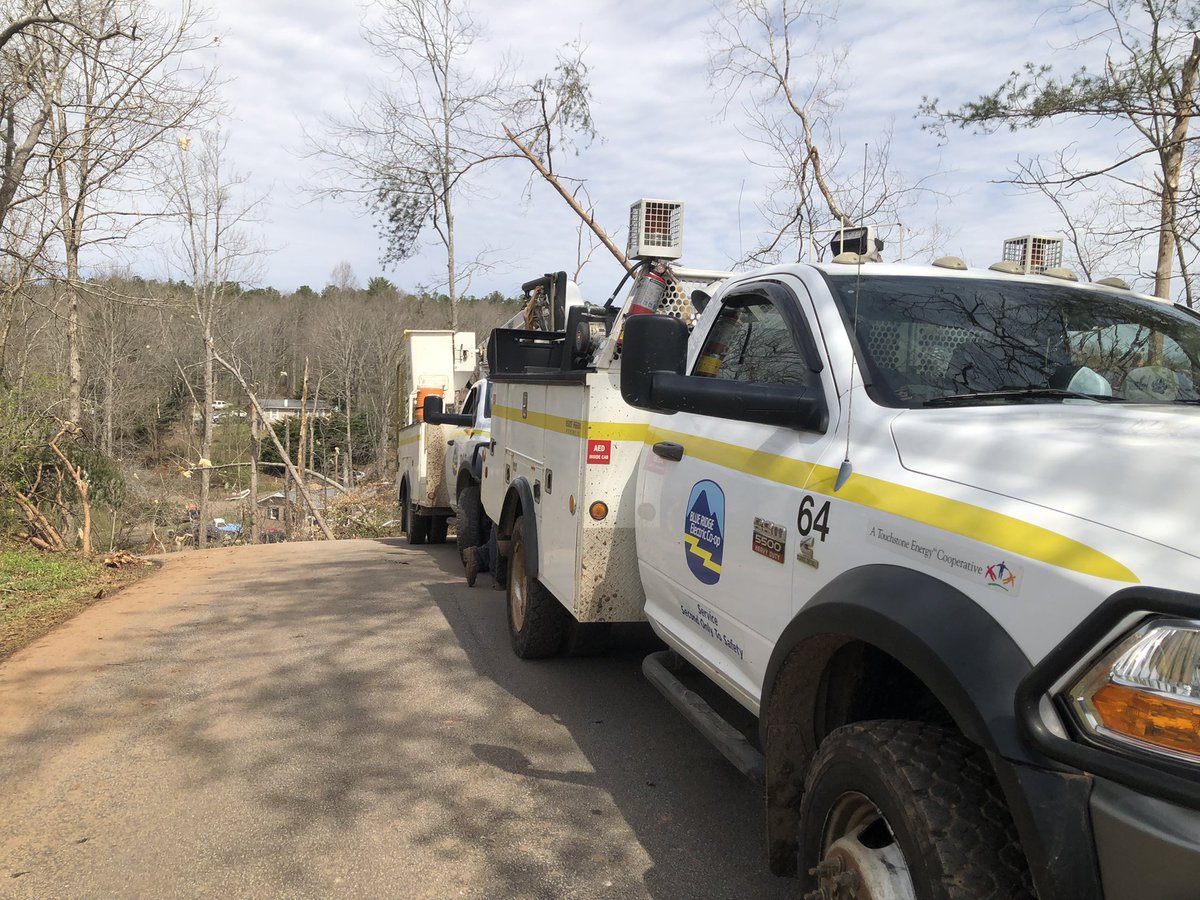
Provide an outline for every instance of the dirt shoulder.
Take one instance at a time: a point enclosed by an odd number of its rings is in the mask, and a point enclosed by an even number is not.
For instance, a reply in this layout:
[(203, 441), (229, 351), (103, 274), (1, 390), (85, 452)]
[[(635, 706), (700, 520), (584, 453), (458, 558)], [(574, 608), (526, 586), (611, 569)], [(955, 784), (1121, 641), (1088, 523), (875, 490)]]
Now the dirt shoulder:
[(87, 560), (67, 554), (45, 554), (32, 548), (0, 548), (0, 660), (6, 659), (97, 602), (138, 581), (154, 569), (149, 566), (130, 565), (119, 568), (106, 567), (99, 559)]

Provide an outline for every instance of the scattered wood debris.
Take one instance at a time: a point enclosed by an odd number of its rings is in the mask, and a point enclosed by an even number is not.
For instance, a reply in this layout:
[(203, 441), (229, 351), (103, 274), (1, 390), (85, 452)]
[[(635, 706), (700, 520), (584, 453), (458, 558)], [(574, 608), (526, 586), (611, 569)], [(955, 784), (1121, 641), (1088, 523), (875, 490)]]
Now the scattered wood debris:
[(143, 566), (152, 565), (149, 561), (126, 551), (115, 551), (105, 554), (101, 559), (102, 564), (107, 567), (119, 569), (130, 566)]

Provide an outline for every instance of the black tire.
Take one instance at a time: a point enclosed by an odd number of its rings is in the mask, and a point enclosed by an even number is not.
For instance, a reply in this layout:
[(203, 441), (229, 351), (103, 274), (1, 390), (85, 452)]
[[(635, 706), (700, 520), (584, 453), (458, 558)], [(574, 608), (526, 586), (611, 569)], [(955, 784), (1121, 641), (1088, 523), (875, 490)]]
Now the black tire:
[(564, 655), (572, 657), (584, 657), (598, 655), (607, 649), (611, 635), (612, 623), (581, 623), (571, 617), (567, 628), (564, 643)]
[(429, 533), (431, 516), (419, 514), (413, 505), (409, 504), (407, 536), (409, 545), (421, 545), (426, 543)]
[(448, 531), (448, 516), (431, 516), (427, 517), (429, 523), (427, 537), (430, 544), (442, 544), (446, 542)]
[(481, 502), (479, 485), (471, 483), (464, 486), (458, 493), (456, 524), (457, 544), (460, 554), (468, 547), (483, 545), (487, 539), (487, 535), (483, 533), (484, 516)]
[(429, 522), (429, 517), (418, 514), (414, 505), (409, 500), (406, 488), (401, 494), (401, 504), (403, 528), (409, 545), (420, 545), (425, 543), (428, 536)]
[[(858, 859), (878, 858), (898, 852), (907, 867), (914, 895), (922, 900), (1033, 900), (1031, 881), (1014, 825), (984, 753), (952, 729), (918, 722), (881, 720), (853, 724), (834, 730), (821, 744), (809, 770), (800, 809), (799, 873), (806, 892), (823, 887), (833, 896), (845, 869), (852, 869)], [(894, 855), (884, 864), (890, 878), (903, 878), (903, 866), (896, 868)]]
[(544, 658), (557, 655), (561, 652), (571, 616), (552, 594), (536, 579), (528, 576), (525, 566), (526, 547), (523, 516), (515, 520), (512, 537), (512, 553), (509, 561), (510, 571), (506, 596), (507, 616), (511, 642), (515, 654), (522, 659)]

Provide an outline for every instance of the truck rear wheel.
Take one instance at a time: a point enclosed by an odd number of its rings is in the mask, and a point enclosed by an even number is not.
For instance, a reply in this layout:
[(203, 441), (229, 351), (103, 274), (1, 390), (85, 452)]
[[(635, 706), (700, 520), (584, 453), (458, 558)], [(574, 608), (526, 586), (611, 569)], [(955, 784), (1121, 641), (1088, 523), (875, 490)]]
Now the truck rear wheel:
[(525, 565), (526, 546), (523, 516), (519, 516), (514, 523), (512, 538), (512, 553), (509, 560), (510, 574), (507, 593), (507, 615), (512, 647), (517, 656), (524, 659), (541, 658), (558, 655), (561, 650), (571, 617), (564, 607), (537, 579), (528, 577)]
[(428, 524), (428, 542), (431, 544), (440, 544), (445, 543), (448, 532), (448, 516), (427, 516)]
[(885, 720), (856, 723), (835, 730), (822, 742), (810, 768), (800, 808), (799, 871), (809, 897), (851, 896), (863, 900), (1013, 900), (1034, 897), (1025, 860), (1009, 813), (983, 752), (952, 729), (918, 722)]
[(407, 489), (401, 493), (401, 501), (403, 528), (409, 545), (417, 545), (424, 544), (428, 536), (429, 522), (429, 517), (421, 515), (417, 512), (415, 507), (408, 498)]
[(458, 506), (456, 522), (457, 544), (460, 554), (468, 547), (483, 545), (487, 539), (487, 535), (483, 534), (483, 514), (480, 495), (480, 487), (473, 483), (464, 486), (458, 493), (457, 502)]

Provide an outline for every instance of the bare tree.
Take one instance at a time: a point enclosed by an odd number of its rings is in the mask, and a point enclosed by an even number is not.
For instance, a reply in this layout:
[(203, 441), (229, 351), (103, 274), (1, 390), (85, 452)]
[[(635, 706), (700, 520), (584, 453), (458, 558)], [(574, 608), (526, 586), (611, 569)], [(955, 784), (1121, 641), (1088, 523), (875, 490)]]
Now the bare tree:
[(123, 23), (136, 16), (140, 35), (137, 41), (116, 43), (84, 37), (55, 61), (68, 72), (54, 93), (54, 110), (49, 124), (50, 158), (60, 210), (58, 229), (63, 245), (67, 289), (68, 381), (68, 417), (77, 423), (81, 415), (81, 344), (79, 326), (79, 303), (83, 287), (80, 276), (80, 255), (92, 232), (91, 240), (110, 240), (128, 231), (117, 222), (137, 222), (135, 211), (122, 207), (134, 185), (135, 167), (162, 145), (162, 136), (190, 124), (208, 97), (211, 79), (182, 73), (188, 57), (199, 47), (196, 31), (201, 19), (185, 1), (179, 20), (168, 18), (141, 1), (130, 8), (128, 0), (73, 0), (75, 18), (95, 23), (95, 31), (120, 31)]
[(1154, 294), (1165, 299), (1171, 296), (1173, 275), (1178, 266), (1190, 292), (1189, 265), (1195, 257), (1196, 214), (1195, 171), (1187, 166), (1196, 159), (1191, 122), (1197, 111), (1197, 84), (1200, 73), (1200, 36), (1195, 5), (1181, 0), (1090, 0), (1072, 6), (1086, 35), (1071, 50), (1082, 53), (1103, 47), (1104, 63), (1099, 72), (1080, 67), (1067, 76), (1057, 75), (1051, 65), (1031, 62), (1012, 74), (994, 91), (953, 109), (942, 107), (938, 98), (925, 98), (919, 113), (932, 119), (925, 127), (944, 139), (947, 125), (990, 134), (1002, 128), (1015, 131), (1062, 119), (1113, 123), (1119, 133), (1114, 155), (1096, 165), (1093, 145), (1085, 155), (1074, 148), (1019, 162), (1010, 182), (1045, 193), (1065, 212), (1076, 209), (1079, 203), (1107, 205), (1113, 212), (1096, 221), (1088, 236), (1107, 246), (1154, 241)]
[(340, 292), (352, 291), (359, 288), (358, 279), (350, 263), (343, 260), (336, 265), (331, 273), (328, 286)]
[[(52, 117), (54, 100), (66, 75), (62, 52), (56, 52), (56, 45), (34, 34), (19, 30), (13, 35), (5, 52), (0, 54), (0, 235), (6, 250), (6, 280), (9, 285), (19, 284), (38, 262), (51, 230), (44, 221), (47, 211), (46, 196), (49, 191), (47, 166), (38, 164), (44, 158), (43, 137)], [(11, 221), (19, 212), (21, 217), (14, 227)]]
[(419, 249), (421, 237), (430, 231), (446, 252), (446, 288), (450, 301), (451, 327), (456, 329), (460, 282), (481, 260), (465, 264), (456, 242), (455, 218), (457, 197), (467, 188), (467, 176), (474, 168), (497, 159), (502, 147), (494, 123), (510, 92), (510, 76), (504, 65), (487, 77), (476, 77), (470, 57), (481, 32), (463, 0), (374, 0), (369, 6), (362, 34), (393, 75), (391, 80), (376, 85), (367, 101), (344, 117), (327, 121), (324, 136), (309, 140), (314, 153), (328, 162), (326, 195), (356, 197), (376, 213), (385, 245), (381, 260), (387, 265), (410, 258)]
[(17, 35), (41, 32), (57, 32), (68, 31), (95, 41), (103, 41), (119, 36), (136, 38), (137, 25), (136, 20), (128, 32), (116, 27), (106, 31), (96, 30), (92, 22), (56, 11), (55, 4), (48, 0), (37, 0), (30, 2), (26, 1), (5, 10), (9, 22), (0, 32), (0, 49), (5, 48)]
[(900, 222), (902, 210), (926, 187), (927, 178), (909, 185), (890, 166), (890, 123), (884, 125), (863, 159), (856, 154), (848, 158), (834, 126), (846, 93), (842, 80), (850, 47), (833, 43), (825, 28), (838, 14), (837, 4), (815, 0), (727, 0), (719, 5), (709, 29), (710, 81), (726, 97), (726, 106), (739, 99), (750, 123), (744, 135), (759, 151), (753, 162), (770, 172), (773, 179), (759, 208), (769, 228), (764, 240), (746, 255), (746, 261), (777, 262), (790, 245), (801, 255), (806, 240), (824, 231), (862, 221)]
[(213, 434), (214, 368), (219, 321), (229, 297), (229, 285), (249, 275), (264, 251), (246, 231), (260, 200), (242, 197), (246, 176), (225, 172), (226, 137), (217, 130), (188, 140), (181, 140), (168, 186), (171, 210), (180, 220), (181, 232), (175, 255), (176, 267), (191, 281), (190, 311), (203, 344), (202, 425), (200, 456), (201, 483), (197, 547), (203, 549), (206, 545)]

